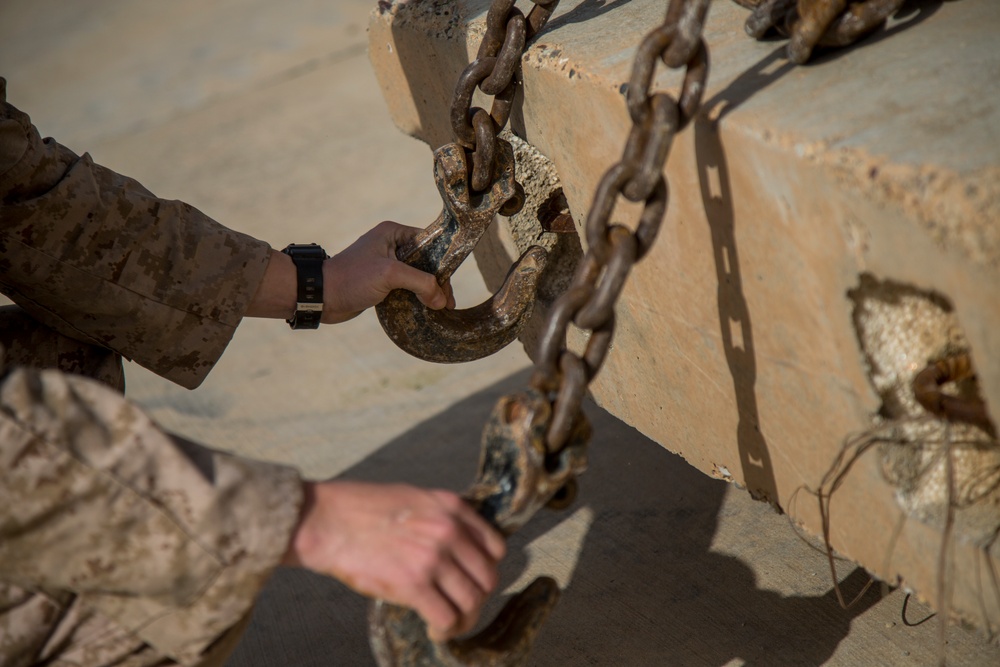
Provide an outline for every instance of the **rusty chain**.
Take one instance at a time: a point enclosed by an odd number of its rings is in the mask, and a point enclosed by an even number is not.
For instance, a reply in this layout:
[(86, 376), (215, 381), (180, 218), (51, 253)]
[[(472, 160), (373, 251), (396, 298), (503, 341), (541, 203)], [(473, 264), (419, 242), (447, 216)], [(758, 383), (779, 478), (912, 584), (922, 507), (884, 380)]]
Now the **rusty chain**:
[[(606, 358), (614, 330), (614, 306), (632, 267), (648, 253), (665, 215), (668, 201), (668, 187), (662, 171), (674, 137), (696, 114), (705, 88), (710, 60), (702, 32), (710, 0), (671, 0), (663, 23), (644, 38), (638, 49), (627, 90), (627, 105), (633, 124), (620, 161), (607, 170), (599, 184), (585, 224), (588, 249), (567, 291), (553, 304), (540, 338), (532, 388), (554, 397), (554, 411), (547, 438), (548, 452), (557, 454), (570, 436), (587, 389)], [(487, 14), (486, 31), (475, 60), (466, 67), (459, 78), (451, 108), (451, 124), (457, 140), (472, 155), (471, 190), (482, 191), (492, 182), (498, 134), (508, 121), (516, 88), (514, 76), (528, 41), (541, 29), (559, 2), (536, 3), (526, 18), (511, 0), (494, 0)], [(737, 4), (753, 10), (745, 25), (749, 35), (759, 39), (772, 29), (789, 37), (788, 58), (795, 63), (806, 63), (816, 46), (845, 46), (879, 28), (906, 0), (863, 0), (849, 4), (847, 0), (734, 0)], [(674, 69), (685, 68), (683, 84), (676, 100), (667, 93), (650, 93), (657, 60)], [(609, 221), (619, 196), (644, 205), (635, 231)], [(566, 337), (570, 321), (590, 334), (582, 357), (566, 348)], [(494, 98), (489, 112), (471, 104), (476, 87)], [(523, 193), (518, 185), (518, 194), (499, 213), (510, 216), (523, 206)]]
[[(627, 90), (627, 106), (633, 124), (620, 161), (606, 172), (599, 183), (585, 225), (588, 249), (566, 293), (553, 304), (540, 338), (532, 388), (554, 397), (554, 410), (547, 437), (548, 452), (557, 454), (567, 441), (578, 416), (585, 392), (606, 358), (615, 327), (614, 306), (632, 267), (648, 253), (665, 215), (668, 201), (668, 187), (662, 171), (674, 137), (696, 114), (705, 88), (710, 60), (702, 32), (710, 0), (671, 0), (663, 23), (644, 38), (638, 49)], [(540, 30), (559, 2), (536, 3), (526, 19), (511, 0), (494, 0), (487, 17), (486, 32), (475, 59), (461, 74), (451, 106), (451, 122), (458, 142), (471, 152), (473, 167), (470, 179), (472, 190), (481, 190), (491, 183), (497, 135), (509, 118), (515, 87), (513, 78), (527, 42)], [(788, 59), (800, 64), (806, 62), (816, 46), (845, 46), (870, 33), (900, 8), (905, 0), (864, 0), (848, 4), (847, 0), (733, 0), (753, 11), (746, 24), (747, 33), (758, 39), (773, 29), (789, 37)], [(650, 93), (657, 60), (674, 69), (685, 68), (683, 84), (676, 100), (667, 93)], [(644, 205), (635, 231), (609, 221), (619, 196)], [(566, 338), (570, 321), (590, 334), (582, 357), (566, 348)], [(470, 105), (475, 87), (494, 97), (490, 112)], [(509, 202), (502, 214), (509, 215), (519, 210), (524, 200)]]
[[(589, 386), (606, 360), (615, 330), (615, 306), (633, 266), (649, 253), (667, 212), (669, 190), (663, 170), (675, 136), (697, 115), (706, 86), (710, 58), (702, 34), (710, 0), (670, 0), (663, 23), (644, 37), (638, 47), (625, 97), (632, 125), (620, 159), (601, 177), (585, 222), (587, 249), (567, 289), (552, 305), (542, 329), (529, 390), (500, 399), (484, 431), (479, 475), (464, 497), (479, 514), (509, 535), (543, 506), (566, 507), (575, 495), (575, 477), (586, 469), (586, 448), (592, 433), (581, 406)], [(515, 76), (527, 43), (549, 19), (559, 0), (536, 4), (526, 17), (510, 0), (493, 0), (487, 15), (485, 34), (474, 61), (460, 74), (449, 114), (456, 142), (443, 148), (436, 171), (446, 209), (438, 223), (425, 230), (430, 237), (462, 218), (469, 193), (498, 189), (505, 175), (510, 182), (483, 216), (514, 215), (524, 204), (524, 189), (513, 180), (512, 147), (498, 135), (509, 119), (516, 89)], [(524, 664), (537, 632), (558, 597), (558, 585), (543, 577), (516, 596), (488, 627), (471, 639), (431, 642), (424, 623), (415, 612), (380, 600), (373, 603), (369, 620), (371, 646), (380, 665), (394, 667), (422, 665), (511, 666)], [(792, 62), (806, 62), (815, 46), (843, 46), (874, 30), (902, 5), (903, 0), (863, 0), (848, 7), (845, 0), (734, 0), (753, 11), (745, 27), (756, 38), (774, 28), (791, 37), (787, 51)], [(658, 61), (670, 68), (685, 70), (678, 95), (651, 91)], [(643, 206), (634, 229), (610, 220), (620, 197)], [(922, 381), (932, 409), (938, 407), (936, 387), (953, 376), (935, 366)], [(571, 322), (587, 337), (582, 355), (569, 349), (568, 334)], [(476, 88), (493, 97), (490, 111), (471, 105)], [(452, 217), (449, 221), (449, 195), (457, 198)], [(445, 188), (442, 179), (450, 174), (456, 180)]]
[(804, 64), (817, 46), (832, 47), (846, 46), (867, 35), (878, 28), (901, 7), (905, 0), (865, 0), (850, 2), (846, 0), (733, 0), (739, 5), (752, 10), (745, 24), (745, 30), (752, 37), (761, 40), (771, 29), (788, 38), (787, 53), (789, 60), (797, 64)]
[[(546, 446), (550, 456), (559, 453), (569, 439), (581, 412), (581, 403), (589, 385), (604, 362), (612, 340), (615, 323), (614, 307), (632, 267), (648, 253), (662, 223), (668, 203), (668, 187), (662, 172), (675, 135), (694, 117), (705, 88), (709, 64), (706, 43), (700, 38), (710, 0), (671, 0), (663, 24), (647, 35), (638, 48), (626, 94), (629, 113), (633, 124), (620, 161), (605, 173), (598, 186), (584, 227), (589, 247), (566, 292), (554, 302), (540, 338), (534, 374), (530, 380), (532, 388), (554, 399), (553, 414), (546, 436)], [(650, 89), (658, 60), (672, 68), (686, 68), (678, 100), (663, 92), (652, 93)], [(619, 195), (632, 202), (643, 202), (643, 209), (634, 232), (624, 225), (609, 222)], [(566, 339), (570, 322), (591, 333), (582, 356), (568, 349)]]
[[(710, 0), (671, 0), (663, 24), (647, 35), (638, 49), (627, 90), (627, 104), (633, 125), (620, 161), (606, 172), (598, 185), (585, 225), (588, 249), (567, 291), (553, 305), (540, 337), (532, 388), (554, 397), (553, 415), (546, 438), (549, 454), (558, 453), (567, 441), (578, 417), (585, 392), (606, 358), (614, 332), (615, 321), (614, 306), (632, 267), (648, 253), (665, 215), (668, 201), (668, 187), (662, 171), (674, 137), (696, 114), (705, 88), (709, 66), (708, 49), (701, 36)], [(847, 0), (733, 0), (754, 10), (747, 22), (747, 32), (759, 39), (772, 27), (790, 36), (789, 59), (800, 64), (807, 60), (816, 46), (845, 46), (870, 33), (900, 8), (904, 0), (867, 0), (847, 5)], [(649, 93), (657, 60), (672, 68), (686, 68), (678, 100), (665, 93)], [(635, 231), (609, 221), (618, 196), (644, 205)], [(590, 334), (582, 357), (566, 348), (566, 338), (570, 322)]]
[[(546, 3), (533, 0), (534, 4), (527, 17), (514, 4), (515, 0), (494, 0), (489, 8), (486, 21), (486, 30), (475, 60), (465, 68), (459, 78), (451, 105), (450, 119), (456, 141), (471, 153), (470, 187), (477, 192), (487, 189), (493, 181), (496, 163), (498, 133), (504, 128), (509, 118), (516, 90), (515, 75), (527, 43), (545, 24), (560, 0), (553, 0)], [(472, 106), (472, 97), (477, 87), (484, 93), (493, 96), (491, 111)], [(506, 204), (499, 213), (509, 216), (519, 211), (524, 201), (523, 189), (518, 185), (518, 195)]]

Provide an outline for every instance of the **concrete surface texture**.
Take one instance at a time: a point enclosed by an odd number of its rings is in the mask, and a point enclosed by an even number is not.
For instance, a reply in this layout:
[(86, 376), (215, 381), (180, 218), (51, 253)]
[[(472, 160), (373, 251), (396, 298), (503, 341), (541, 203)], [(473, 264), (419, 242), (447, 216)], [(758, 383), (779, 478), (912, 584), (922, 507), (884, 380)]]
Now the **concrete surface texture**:
[[(31, 115), (42, 132), (138, 180), (161, 196), (183, 199), (227, 224), (273, 243), (318, 241), (334, 252), (383, 218), (420, 226), (431, 223), (441, 206), (432, 181), (429, 148), (395, 130), (365, 55), (369, 4), (351, 0), (170, 2), (7, 0), (0, 4), (0, 73), (8, 79), (9, 100)], [(542, 515), (511, 539), (500, 599), (541, 573), (554, 575), (566, 590), (533, 655), (534, 665), (928, 665), (938, 658), (938, 620), (901, 590), (871, 590), (848, 612), (834, 600), (825, 557), (770, 508), (722, 481), (711, 479), (602, 410), (589, 406), (596, 434), (578, 502), (564, 513)], [(516, 345), (487, 360), (459, 366), (430, 365), (404, 356), (382, 333), (372, 312), (351, 322), (315, 332), (290, 332), (282, 322), (246, 321), (205, 385), (190, 393), (131, 365), (127, 368), (129, 394), (167, 428), (208, 444), (251, 456), (294, 464), (310, 476), (395, 480), (460, 489), (472, 481), (481, 427), (496, 397), (525, 386), (529, 361)], [(269, 582), (231, 667), (369, 665), (364, 600), (336, 582), (284, 569)], [(966, 628), (950, 627), (946, 647), (951, 665), (1000, 665), (1000, 650)], [(480, 302), (488, 292), (471, 261), (454, 279), (460, 306)], [(838, 575), (848, 593), (858, 592), (869, 577), (844, 561)], [(687, 425), (691, 438), (709, 423)]]
[[(1000, 94), (995, 84), (1000, 67), (995, 35), (1000, 25), (1000, 5), (993, 0), (910, 0), (883, 30), (851, 48), (828, 53), (800, 68), (784, 59), (785, 40), (753, 41), (742, 30), (748, 11), (728, 1), (712, 3), (704, 33), (712, 65), (700, 115), (673, 143), (666, 170), (671, 193), (667, 216), (652, 251), (633, 271), (619, 303), (613, 352), (592, 387), (597, 403), (707, 474), (739, 483), (785, 510), (812, 535), (824, 534), (814, 490), (828, 491), (829, 473), (845, 447), (855, 452), (855, 436), (880, 423), (918, 419), (927, 414), (912, 399), (909, 380), (930, 361), (957, 349), (971, 351), (980, 389), (995, 417), (1000, 400), (1000, 254)], [(890, 582), (901, 581), (937, 605), (939, 561), (948, 505), (974, 505), (956, 512), (954, 538), (949, 540), (951, 610), (987, 629), (1000, 627), (1000, 594), (983, 573), (1000, 570), (1000, 445), (982, 430), (926, 431), (920, 434), (881, 427), (882, 445), (857, 460), (833, 498), (830, 539), (836, 550)], [(563, 2), (522, 58), (522, 84), (510, 121), (512, 130), (552, 162), (578, 229), (582, 229), (598, 180), (619, 158), (631, 124), (625, 94), (637, 45), (663, 19), (663, 2)], [(394, 120), (401, 129), (433, 146), (451, 140), (449, 87), (477, 51), (489, 1), (385, 3), (370, 23), (370, 56)], [(488, 286), (494, 287), (523, 246), (500, 229), (476, 250)], [(974, 489), (975, 503), (951, 502), (945, 480), (945, 442), (956, 442), (956, 487)], [(652, 90), (675, 92), (681, 75), (660, 66)], [(943, 304), (947, 318), (913, 317), (922, 304)], [(639, 207), (619, 204), (614, 219), (635, 226)], [(906, 393), (914, 410), (899, 410), (897, 395)], [(489, 109), (489, 99), (480, 92), (473, 103)]]

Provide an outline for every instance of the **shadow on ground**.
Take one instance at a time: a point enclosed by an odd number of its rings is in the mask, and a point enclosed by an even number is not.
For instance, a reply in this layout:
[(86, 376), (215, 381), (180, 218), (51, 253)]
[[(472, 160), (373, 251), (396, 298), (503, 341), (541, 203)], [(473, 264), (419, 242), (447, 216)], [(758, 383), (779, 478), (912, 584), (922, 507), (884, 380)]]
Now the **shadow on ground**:
[[(592, 406), (589, 410), (595, 429), (590, 469), (583, 479), (576, 507), (562, 514), (544, 512), (510, 541), (503, 581), (512, 583), (528, 565), (528, 546), (578, 511), (589, 511), (593, 521), (583, 537), (569, 586), (541, 635), (531, 663), (538, 665), (724, 665), (735, 659), (752, 664), (815, 665), (824, 663), (848, 632), (852, 618), (877, 602), (878, 594), (870, 593), (849, 613), (842, 611), (831, 594), (786, 596), (758, 588), (754, 572), (740, 560), (712, 550), (719, 522), (739, 522), (742, 539), (788, 540), (789, 551), (806, 548), (770, 509), (723, 483), (706, 477), (614, 417)], [(269, 584), (245, 638), (228, 667), (371, 665), (365, 624), (366, 602), (339, 584), (298, 571), (281, 570)], [(461, 490), (471, 481), (476, 467), (480, 429), (497, 397), (525, 386), (526, 374), (521, 372), (453, 406), (421, 424), (343, 474), (344, 478), (406, 482)], [(868, 578), (858, 569), (843, 582), (848, 593), (856, 593)]]

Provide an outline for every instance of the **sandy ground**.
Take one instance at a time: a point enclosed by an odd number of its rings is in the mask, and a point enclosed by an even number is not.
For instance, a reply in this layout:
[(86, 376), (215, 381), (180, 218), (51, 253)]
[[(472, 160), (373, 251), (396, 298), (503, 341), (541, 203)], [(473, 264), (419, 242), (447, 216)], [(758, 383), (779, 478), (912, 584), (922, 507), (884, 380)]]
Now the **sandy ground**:
[[(352, 0), (126, 2), (122, 0), (4, 0), (0, 5), (0, 75), (7, 77), (9, 101), (30, 114), (42, 132), (140, 181), (161, 196), (186, 200), (224, 223), (281, 247), (290, 242), (318, 242), (335, 252), (383, 218), (425, 227), (441, 208), (432, 182), (430, 149), (396, 131), (386, 113), (366, 56), (369, 3)], [(595, 408), (590, 410), (596, 433), (579, 501), (566, 512), (543, 514), (511, 540), (501, 598), (543, 572), (555, 576), (566, 590), (533, 655), (532, 665), (924, 665), (934, 663), (938, 649), (937, 618), (918, 625), (930, 612), (900, 591), (873, 587), (850, 612), (837, 607), (825, 556), (799, 537), (784, 519), (739, 490), (705, 477), (622, 423)], [(410, 358), (390, 344), (370, 311), (352, 322), (314, 332), (292, 332), (280, 321), (246, 321), (204, 386), (190, 393), (130, 364), (127, 393), (167, 428), (210, 445), (299, 467), (308, 476), (402, 481), (461, 489), (473, 479), (481, 427), (496, 397), (524, 386), (530, 362), (517, 344), (486, 360), (460, 366), (432, 365)], [(365, 622), (366, 601), (338, 583), (298, 571), (280, 570), (264, 590), (250, 628), (230, 667), (371, 665)], [(972, 632), (953, 627), (947, 635), (951, 665), (1000, 665), (1000, 652)], [(477, 303), (488, 295), (471, 261), (454, 279), (460, 307)], [(858, 592), (868, 576), (843, 562), (838, 573), (848, 592)]]

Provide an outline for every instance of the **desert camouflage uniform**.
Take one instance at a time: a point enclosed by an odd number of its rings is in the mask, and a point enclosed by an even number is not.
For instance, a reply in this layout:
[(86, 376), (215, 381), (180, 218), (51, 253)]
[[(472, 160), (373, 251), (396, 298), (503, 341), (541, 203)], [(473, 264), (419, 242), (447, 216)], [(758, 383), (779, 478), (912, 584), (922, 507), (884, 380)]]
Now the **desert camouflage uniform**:
[(119, 353), (186, 387), (198, 386), (224, 350), (263, 276), (269, 250), (266, 244), (226, 229), (184, 203), (157, 199), (142, 186), (40, 137), (27, 116), (6, 103), (5, 82), (0, 78), (0, 289), (18, 305), (0, 312), (0, 344), (4, 349), (0, 404), (0, 666), (221, 665), (232, 648), (261, 587), (285, 549), (302, 501), (299, 473), (287, 467), (251, 461), (189, 443), (162, 431), (115, 389), (124, 386)]

